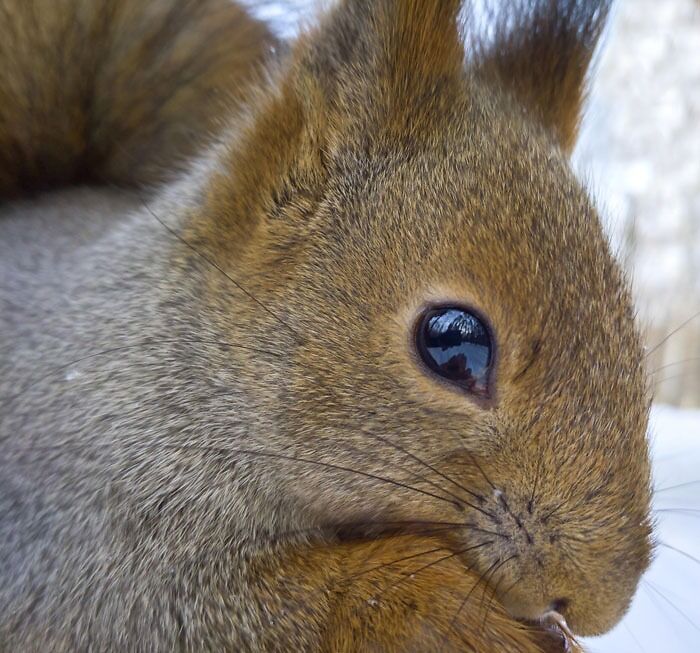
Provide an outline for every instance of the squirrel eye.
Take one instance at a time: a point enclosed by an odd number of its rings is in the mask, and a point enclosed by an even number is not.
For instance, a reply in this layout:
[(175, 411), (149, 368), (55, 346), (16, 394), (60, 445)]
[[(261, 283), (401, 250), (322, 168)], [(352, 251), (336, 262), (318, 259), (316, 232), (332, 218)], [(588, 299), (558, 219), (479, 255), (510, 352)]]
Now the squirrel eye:
[(472, 394), (485, 397), (489, 394), (489, 374), (493, 353), (493, 348), (490, 334), (484, 323), (473, 313), (458, 307), (441, 307), (428, 310), (419, 318), (416, 334), (416, 342), (418, 353), (428, 368), (441, 377), (457, 385)]

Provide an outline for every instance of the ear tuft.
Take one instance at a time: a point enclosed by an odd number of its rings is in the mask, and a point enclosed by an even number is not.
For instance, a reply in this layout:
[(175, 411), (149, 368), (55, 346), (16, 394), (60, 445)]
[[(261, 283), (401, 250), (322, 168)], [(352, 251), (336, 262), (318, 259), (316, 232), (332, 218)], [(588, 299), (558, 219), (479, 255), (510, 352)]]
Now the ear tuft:
[(447, 78), (453, 78), (462, 71), (464, 64), (464, 48), (458, 25), (460, 0), (341, 0), (316, 31), (306, 35), (299, 43), (305, 52), (304, 60), (307, 68), (325, 88), (361, 87), (361, 92), (371, 91), (375, 102), (381, 94), (381, 104), (390, 104), (390, 110), (405, 106)]
[(379, 16), (380, 31), (379, 38), (383, 40), (387, 62), (396, 71), (407, 77), (413, 76), (419, 79), (451, 75), (463, 68), (464, 52), (457, 24), (460, 2), (456, 0), (392, 0), (384, 3)]
[(488, 11), (493, 26), (492, 39), (474, 45), (477, 69), (487, 78), (496, 80), (504, 86), (553, 133), (566, 151), (571, 151), (575, 143), (586, 86), (587, 73), (613, 0), (511, 0), (503, 11)]

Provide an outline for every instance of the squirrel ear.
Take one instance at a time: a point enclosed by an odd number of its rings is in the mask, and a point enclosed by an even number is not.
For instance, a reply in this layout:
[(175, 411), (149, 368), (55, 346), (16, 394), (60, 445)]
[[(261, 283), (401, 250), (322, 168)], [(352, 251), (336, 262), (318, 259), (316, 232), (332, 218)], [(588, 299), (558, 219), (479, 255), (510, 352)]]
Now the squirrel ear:
[(371, 96), (371, 105), (393, 114), (400, 109), (405, 112), (415, 98), (425, 96), (426, 90), (457, 76), (463, 70), (465, 54), (457, 19), (461, 2), (457, 0), (341, 0), (317, 29), (302, 38), (302, 47), (305, 39), (307, 69), (333, 95), (338, 97), (341, 105), (370, 106), (362, 99)]
[(487, 78), (496, 79), (512, 92), (518, 100), (552, 131), (564, 149), (569, 152), (573, 149), (579, 125), (582, 102), (585, 94), (586, 76), (593, 54), (609, 13), (612, 0), (514, 0), (494, 20), (493, 38), (475, 46), (477, 67)]
[(436, 78), (444, 78), (453, 76), (462, 70), (464, 62), (464, 49), (458, 28), (457, 19), (461, 2), (457, 0), (385, 0), (378, 2), (356, 2), (366, 7), (373, 19), (373, 36), (376, 40), (378, 58), (382, 75), (387, 75), (391, 83), (395, 85), (393, 89), (399, 96), (402, 91), (419, 90), (427, 82), (431, 85)]
[(233, 216), (248, 216), (239, 222), (250, 223), (255, 215), (275, 213), (281, 203), (300, 205), (299, 194), (312, 195), (321, 187), (329, 160), (344, 147), (348, 131), (365, 131), (368, 125), (399, 129), (420, 120), (420, 111), (428, 105), (433, 90), (461, 78), (464, 66), (464, 49), (457, 22), (460, 0), (340, 0), (316, 27), (302, 34), (292, 46), (292, 50), (253, 103), (247, 121), (236, 133), (224, 156), (223, 174), (216, 178), (208, 209), (211, 215), (221, 215), (220, 224), (233, 220)]

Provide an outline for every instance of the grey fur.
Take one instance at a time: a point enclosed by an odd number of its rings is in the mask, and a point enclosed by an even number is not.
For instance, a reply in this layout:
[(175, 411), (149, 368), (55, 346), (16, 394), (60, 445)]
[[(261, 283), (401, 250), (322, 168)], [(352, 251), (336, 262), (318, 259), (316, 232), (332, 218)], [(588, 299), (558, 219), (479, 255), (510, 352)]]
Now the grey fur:
[[(173, 456), (168, 447), (199, 441), (204, 430), (208, 441), (250, 439), (252, 400), (243, 392), (231, 364), (229, 343), (207, 322), (201, 304), (202, 269), (208, 265), (185, 248), (155, 220), (135, 194), (85, 189), (66, 191), (5, 207), (0, 215), (0, 260), (3, 264), (0, 291), (0, 438), (0, 578), (0, 640), (11, 650), (152, 650), (173, 651), (180, 643), (187, 649), (258, 650), (257, 634), (263, 631), (242, 591), (245, 573), (243, 532), (249, 539), (255, 532), (255, 504), (265, 498), (249, 496), (245, 464), (197, 450)], [(165, 202), (151, 209), (175, 228), (178, 219)], [(173, 191), (180, 210), (187, 204), (186, 193)], [(209, 619), (222, 620), (219, 628), (203, 628)], [(211, 633), (230, 633), (226, 639), (210, 641)], [(200, 624), (202, 630), (185, 631), (183, 623)], [(210, 537), (214, 529), (228, 538)], [(199, 620), (187, 613), (200, 611)]]

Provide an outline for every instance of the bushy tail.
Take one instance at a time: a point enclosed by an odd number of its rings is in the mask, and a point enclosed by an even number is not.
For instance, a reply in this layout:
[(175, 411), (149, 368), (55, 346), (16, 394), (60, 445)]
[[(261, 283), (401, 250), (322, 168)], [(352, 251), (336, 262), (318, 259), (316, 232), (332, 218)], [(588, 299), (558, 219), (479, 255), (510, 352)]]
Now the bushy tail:
[(222, 122), (228, 109), (240, 99), (245, 86), (273, 41), (267, 29), (228, 0), (0, 0), (0, 200), (60, 185), (88, 182), (106, 182), (126, 185), (155, 183), (190, 153)]

